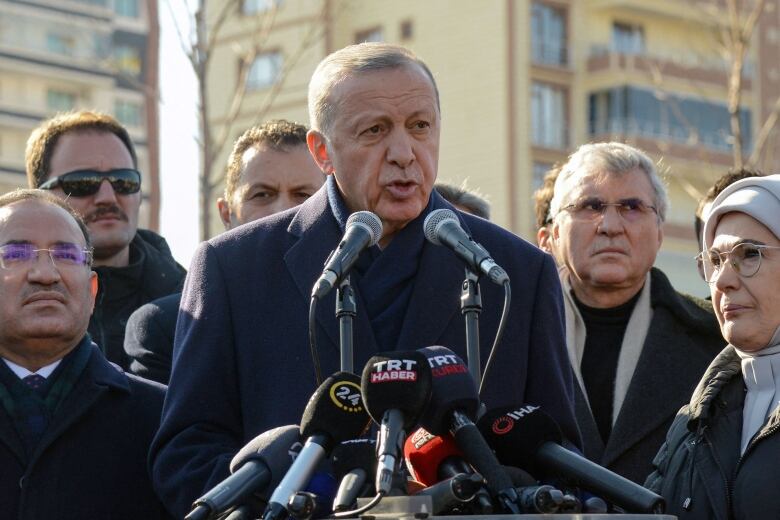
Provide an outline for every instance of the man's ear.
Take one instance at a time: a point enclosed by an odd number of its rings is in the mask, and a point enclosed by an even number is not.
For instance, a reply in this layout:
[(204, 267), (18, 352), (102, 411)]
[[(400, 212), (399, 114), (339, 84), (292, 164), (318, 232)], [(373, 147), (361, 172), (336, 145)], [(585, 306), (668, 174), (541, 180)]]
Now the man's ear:
[(217, 199), (217, 205), (220, 218), (226, 230), (231, 229), (230, 210), (229, 206), (227, 202), (222, 196)]
[(99, 287), (99, 282), (97, 273), (94, 271), (90, 271), (90, 289), (89, 287), (91, 297), (90, 302), (90, 316), (94, 310), (94, 307)]
[(546, 252), (551, 253), (552, 251), (550, 245), (552, 238), (551, 236), (550, 225), (546, 225), (541, 227), (537, 231), (536, 236), (538, 247)]
[(317, 165), (325, 174), (329, 175), (334, 173), (335, 169), (329, 154), (327, 143), (327, 139), (321, 132), (312, 129), (307, 132), (307, 144), (309, 151)]

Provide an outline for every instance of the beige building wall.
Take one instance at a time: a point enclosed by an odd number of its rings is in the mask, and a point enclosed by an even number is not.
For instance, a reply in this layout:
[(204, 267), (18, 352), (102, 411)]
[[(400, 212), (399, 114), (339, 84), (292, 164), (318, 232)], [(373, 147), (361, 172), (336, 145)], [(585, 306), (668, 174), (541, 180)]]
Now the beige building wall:
[[(143, 199), (139, 220), (140, 227), (155, 227), (159, 210), (157, 121), (156, 116), (156, 75), (144, 69), (145, 63), (156, 69), (156, 60), (151, 60), (144, 53), (157, 54), (156, 45), (149, 36), (157, 33), (156, 10), (149, 10), (151, 0), (130, 0), (122, 2), (122, 8), (113, 0), (32, 0), (28, 2), (0, 0), (0, 194), (27, 185), (24, 158), (26, 142), (31, 132), (43, 120), (63, 111), (84, 109), (101, 111), (114, 115), (127, 129), (136, 145), (140, 171), (143, 176)], [(117, 52), (122, 46), (134, 49), (137, 54)]]

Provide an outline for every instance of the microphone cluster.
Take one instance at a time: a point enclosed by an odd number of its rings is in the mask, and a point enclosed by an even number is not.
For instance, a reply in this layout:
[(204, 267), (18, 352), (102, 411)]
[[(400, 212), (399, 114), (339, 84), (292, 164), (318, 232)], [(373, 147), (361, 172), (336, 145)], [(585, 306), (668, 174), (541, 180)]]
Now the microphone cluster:
[[(537, 406), (529, 405), (491, 410), (477, 417), (480, 406), (475, 383), (463, 361), (449, 349), (437, 346), (411, 351), (388, 352), (372, 357), (365, 366), (361, 377), (345, 372), (336, 373), (319, 386), (305, 408), (300, 424), (271, 429), (252, 440), (235, 456), (231, 464), (232, 475), (194, 502), (187, 520), (256, 518), (279, 520), (290, 517), (300, 520), (329, 516), (353, 518), (384, 500), (393, 512), (434, 514), (607, 513), (607, 501), (624, 512), (661, 513), (664, 506), (662, 498), (560, 446), (563, 437), (554, 421)], [(408, 505), (410, 494), (426, 502), (425, 511), (392, 510), (393, 503)], [(378, 428), (376, 440), (365, 437), (372, 419)], [(583, 499), (579, 489), (598, 495)], [(564, 482), (562, 489), (550, 485)]]

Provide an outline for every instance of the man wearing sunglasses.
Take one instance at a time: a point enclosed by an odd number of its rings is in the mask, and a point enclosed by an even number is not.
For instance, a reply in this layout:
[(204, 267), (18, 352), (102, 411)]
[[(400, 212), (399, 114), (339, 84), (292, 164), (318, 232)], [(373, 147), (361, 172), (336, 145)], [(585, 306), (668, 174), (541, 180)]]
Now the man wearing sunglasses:
[(582, 145), (561, 168), (550, 196), (546, 245), (559, 263), (565, 306), (569, 357), (577, 379), (575, 407), (588, 458), (640, 484), (652, 469), (652, 462), (678, 409), (687, 401), (706, 367), (724, 345), (710, 303), (675, 291), (666, 276), (653, 265), (663, 237), (663, 224), (668, 206), (666, 190), (650, 158), (640, 150), (618, 142)]
[(90, 320), (89, 333), (105, 352), (107, 358), (125, 368), (129, 367), (129, 359), (123, 349), (125, 326), (131, 313), (146, 302), (180, 291), (186, 272), (173, 258), (165, 239), (150, 230), (138, 230), (138, 217), (141, 199), (141, 179), (135, 149), (126, 129), (110, 116), (95, 112), (82, 111), (59, 115), (44, 122), (32, 132), (27, 144), (26, 167), (29, 187), (46, 189), (65, 200), (84, 217), (94, 249), (94, 264), (99, 280), (99, 289), (94, 312)]
[(92, 254), (88, 231), (80, 217), (63, 200), (41, 190), (19, 190), (0, 196), (0, 469), (0, 514), (1, 518), (116, 519), (158, 519), (169, 518), (152, 488), (145, 461), (151, 439), (158, 426), (164, 395), (164, 386), (124, 373), (108, 362), (86, 332), (97, 291), (97, 275), (91, 270)]

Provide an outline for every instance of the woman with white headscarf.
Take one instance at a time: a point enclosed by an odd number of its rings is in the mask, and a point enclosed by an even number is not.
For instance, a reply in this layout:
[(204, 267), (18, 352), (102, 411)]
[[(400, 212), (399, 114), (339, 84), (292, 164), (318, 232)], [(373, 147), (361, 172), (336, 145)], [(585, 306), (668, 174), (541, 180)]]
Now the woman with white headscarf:
[(710, 286), (713, 306), (723, 335), (729, 344), (710, 365), (695, 391), (689, 404), (680, 410), (654, 463), (657, 469), (647, 480), (646, 486), (662, 495), (667, 500), (667, 512), (682, 519), (749, 519), (780, 518), (780, 174), (741, 180), (728, 187), (714, 201), (704, 225), (703, 275)]

